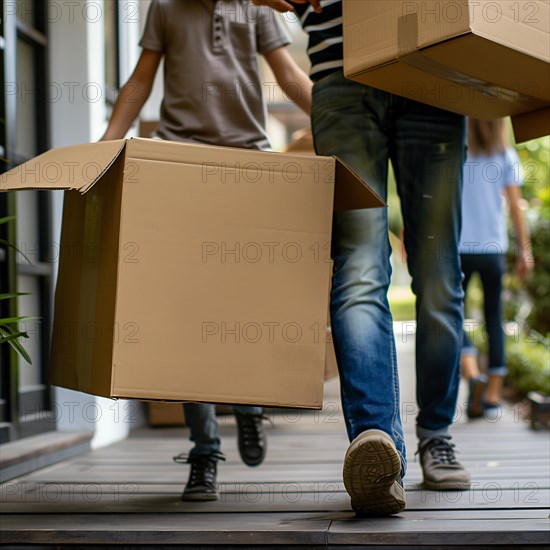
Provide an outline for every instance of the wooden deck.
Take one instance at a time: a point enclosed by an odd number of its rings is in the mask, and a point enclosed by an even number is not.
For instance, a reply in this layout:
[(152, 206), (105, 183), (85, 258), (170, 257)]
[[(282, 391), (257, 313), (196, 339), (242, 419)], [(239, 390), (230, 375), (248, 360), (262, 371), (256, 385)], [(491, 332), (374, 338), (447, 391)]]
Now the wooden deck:
[(413, 388), (411, 350), (400, 347), (404, 421), (410, 464), (405, 482), (409, 507), (396, 517), (377, 519), (355, 519), (341, 479), (342, 460), (347, 444), (335, 381), (328, 384), (324, 412), (301, 412), (273, 415), (273, 424), (268, 428), (269, 446), (267, 461), (258, 468), (247, 468), (238, 458), (233, 417), (220, 418), (224, 452), (229, 460), (219, 465), (220, 501), (207, 503), (183, 503), (178, 499), (187, 476), (187, 467), (172, 463), (171, 457), (189, 448), (185, 429), (138, 429), (125, 441), (43, 469), (1, 486), (1, 523), (3, 544), (48, 547), (55, 545), (137, 547), (189, 546), (200, 547), (344, 547), (377, 546), (389, 548), (523, 548), (550, 547), (549, 523), (550, 485), (549, 432), (531, 432), (527, 423), (519, 420), (513, 409), (505, 409), (501, 419), (468, 423), (459, 417), (453, 431), (461, 459), (473, 475), (470, 491), (439, 493), (420, 489), (421, 473), (415, 454)]

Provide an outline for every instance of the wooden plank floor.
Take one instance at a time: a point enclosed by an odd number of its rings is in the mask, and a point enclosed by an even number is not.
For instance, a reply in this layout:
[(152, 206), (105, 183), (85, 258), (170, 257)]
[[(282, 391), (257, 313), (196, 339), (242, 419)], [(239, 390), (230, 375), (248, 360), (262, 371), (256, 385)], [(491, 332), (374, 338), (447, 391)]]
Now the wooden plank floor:
[[(2, 543), (12, 545), (49, 545), (155, 547), (176, 545), (241, 547), (344, 547), (377, 546), (391, 548), (429, 548), (550, 547), (549, 525), (550, 485), (549, 432), (533, 432), (510, 408), (505, 408), (502, 418), (468, 423), (458, 413), (453, 432), (460, 458), (472, 474), (472, 488), (468, 491), (434, 492), (421, 489), (421, 473), (415, 454), (413, 399), (414, 379), (410, 346), (398, 345), (405, 431), (408, 446), (407, 509), (396, 517), (376, 519), (355, 519), (342, 483), (341, 469), (347, 441), (339, 404), (337, 382), (327, 384), (325, 411), (275, 414), (268, 428), (268, 457), (262, 466), (248, 469), (238, 458), (233, 417), (221, 417), (220, 425), (227, 462), (219, 464), (220, 501), (194, 504), (181, 502), (179, 496), (187, 476), (187, 467), (172, 463), (171, 457), (189, 449), (186, 429), (138, 429), (127, 440), (38, 471), (0, 486)], [(462, 391), (458, 405), (466, 398)]]

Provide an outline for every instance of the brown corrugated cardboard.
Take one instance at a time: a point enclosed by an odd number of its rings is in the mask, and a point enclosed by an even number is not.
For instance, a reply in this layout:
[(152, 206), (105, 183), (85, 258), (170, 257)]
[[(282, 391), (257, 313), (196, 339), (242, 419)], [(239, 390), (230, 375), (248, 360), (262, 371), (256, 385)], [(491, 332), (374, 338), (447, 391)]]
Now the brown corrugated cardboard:
[[(165, 427), (170, 426), (185, 426), (185, 414), (181, 403), (170, 403), (164, 402), (152, 401), (147, 403), (148, 415), (148, 424), (151, 426)], [(216, 416), (225, 416), (234, 414), (234, 406), (230, 405), (217, 404), (215, 408), (216, 412)]]
[(512, 124), (516, 141), (518, 143), (550, 135), (550, 107), (548, 107), (543, 109), (512, 117)]
[(317, 408), (321, 406), (326, 343), (319, 335), (326, 322), (329, 281), (332, 265), (328, 256), (333, 211), (384, 206), (383, 201), (342, 162), (334, 158), (289, 155), (143, 139), (131, 139), (52, 150), (1, 176), (0, 189), (68, 189), (65, 198), (51, 359), (53, 384), (108, 397)]
[(327, 332), (326, 350), (325, 367), (325, 372), (324, 376), (325, 380), (329, 380), (338, 376), (339, 374), (335, 352), (334, 346), (332, 340), (332, 333), (330, 327), (328, 327)]
[(408, 2), (399, 0), (344, 1), (344, 39), (345, 75), (352, 79), (396, 94), (462, 114), (484, 119), (518, 115), (544, 108), (550, 104), (550, 2), (539, 0), (527, 3), (507, 1), (483, 2), (469, 0)]
[(151, 426), (184, 426), (185, 424), (183, 407), (181, 403), (148, 402), (147, 404), (148, 414), (148, 424)]

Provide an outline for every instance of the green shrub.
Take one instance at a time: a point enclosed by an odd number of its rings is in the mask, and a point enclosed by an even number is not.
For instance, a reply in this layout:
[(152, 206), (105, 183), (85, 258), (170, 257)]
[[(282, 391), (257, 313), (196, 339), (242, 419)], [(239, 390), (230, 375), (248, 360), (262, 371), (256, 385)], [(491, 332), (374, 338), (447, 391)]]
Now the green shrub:
[(518, 392), (524, 396), (530, 391), (538, 391), (545, 395), (550, 395), (550, 351), (546, 345), (532, 340), (528, 337), (519, 339), (508, 337), (506, 343), (506, 362), (509, 370), (508, 381)]
[(535, 268), (533, 272), (525, 281), (525, 288), (533, 302), (534, 306), (532, 311), (528, 318), (528, 323), (538, 332), (545, 335), (550, 334), (550, 220), (540, 216), (537, 222), (531, 230), (531, 236)]
[[(20, 330), (20, 323), (26, 320), (30, 320), (30, 317), (18, 316), (13, 315), (8, 317), (0, 318), (0, 344), (8, 344), (26, 361), (30, 364), (32, 363), (30, 356), (20, 342), (20, 339), (29, 337), (28, 333)], [(24, 293), (11, 292), (6, 293), (0, 293), (0, 300), (13, 301)], [(17, 247), (12, 243), (0, 238), (0, 244), (7, 249), (12, 249), (18, 251)], [(0, 225), (13, 223), (15, 218), (11, 216), (0, 218)], [(28, 260), (26, 256), (22, 254), (24, 258)]]
[[(546, 395), (550, 395), (550, 350), (546, 341), (542, 338), (527, 334), (523, 330), (520, 333), (506, 336), (505, 344), (506, 350), (506, 365), (509, 371), (507, 379), (509, 384), (520, 394), (524, 396), (530, 391), (538, 391)], [(468, 330), (469, 336), (481, 355), (487, 354), (488, 343), (487, 334), (483, 326), (477, 324), (474, 330)]]
[(525, 215), (530, 230), (535, 264), (534, 272), (526, 279), (524, 286), (533, 304), (533, 309), (527, 320), (530, 326), (540, 333), (547, 336), (550, 332), (550, 189), (549, 185), (550, 177), (550, 139), (547, 137), (521, 144), (517, 147), (525, 177), (525, 184), (523, 190), (524, 197), (528, 200), (529, 208)]

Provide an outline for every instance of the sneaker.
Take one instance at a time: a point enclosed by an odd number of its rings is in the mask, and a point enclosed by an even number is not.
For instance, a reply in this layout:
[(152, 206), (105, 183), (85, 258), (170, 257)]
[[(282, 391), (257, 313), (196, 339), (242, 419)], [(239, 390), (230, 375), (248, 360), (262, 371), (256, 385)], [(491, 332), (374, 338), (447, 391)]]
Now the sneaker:
[(500, 403), (493, 403), (483, 402), (483, 416), (487, 419), (492, 422), (496, 422), (498, 420), (502, 417), (502, 408)]
[(484, 407), (483, 398), (487, 385), (487, 377), (482, 374), (468, 380), (469, 389), (469, 393), (467, 405), (467, 415), (469, 419), (481, 418), (484, 413)]
[(470, 475), (461, 463), (456, 460), (454, 446), (450, 441), (450, 437), (441, 436), (425, 440), (420, 442), (418, 452), (420, 456), (420, 462), (423, 474), (423, 484), (424, 488), (432, 490), (467, 490), (470, 486)]
[(219, 493), (216, 480), (217, 472), (217, 461), (215, 457), (210, 456), (187, 457), (184, 455), (174, 456), (174, 461), (180, 463), (189, 463), (191, 468), (188, 480), (181, 497), (181, 501), (212, 501), (218, 499)]
[(252, 467), (261, 464), (266, 456), (267, 444), (264, 427), (262, 421), (265, 417), (261, 414), (245, 414), (235, 409), (235, 414), (238, 430), (238, 446), (240, 455), (244, 463)]
[(346, 489), (351, 498), (351, 505), (356, 514), (361, 517), (386, 516), (399, 513), (406, 507), (406, 498), (401, 479), (401, 460), (391, 437), (386, 433), (380, 430), (372, 429), (362, 433), (353, 440), (345, 455), (343, 471), (343, 480)]

